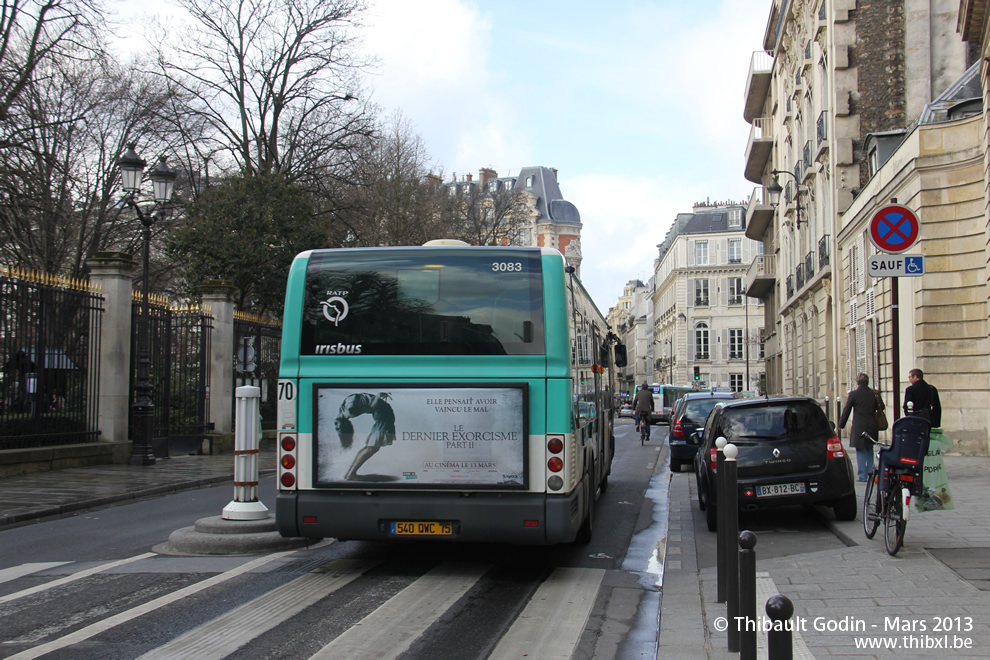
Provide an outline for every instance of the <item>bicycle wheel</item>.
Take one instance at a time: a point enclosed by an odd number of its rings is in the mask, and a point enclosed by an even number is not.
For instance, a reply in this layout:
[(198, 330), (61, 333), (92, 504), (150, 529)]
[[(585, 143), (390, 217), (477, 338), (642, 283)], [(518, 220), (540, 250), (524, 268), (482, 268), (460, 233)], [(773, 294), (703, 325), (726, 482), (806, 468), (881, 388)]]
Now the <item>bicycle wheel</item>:
[(862, 520), (865, 534), (868, 539), (873, 539), (879, 525), (881, 509), (881, 500), (879, 491), (877, 487), (877, 475), (874, 471), (868, 478), (862, 508)]
[(647, 435), (647, 422), (643, 421), (640, 426), (641, 446), (645, 446), (645, 443)]
[(891, 556), (895, 555), (903, 545), (906, 523), (903, 518), (903, 498), (900, 485), (896, 483), (888, 497), (887, 515), (884, 519), (884, 535), (886, 550)]

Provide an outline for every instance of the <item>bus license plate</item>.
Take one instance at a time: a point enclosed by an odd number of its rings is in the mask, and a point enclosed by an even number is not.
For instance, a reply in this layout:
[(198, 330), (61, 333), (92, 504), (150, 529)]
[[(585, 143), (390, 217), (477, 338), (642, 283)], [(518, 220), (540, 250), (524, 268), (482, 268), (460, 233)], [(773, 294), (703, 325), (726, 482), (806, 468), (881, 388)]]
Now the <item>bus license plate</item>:
[(396, 521), (391, 523), (390, 530), (391, 535), (402, 536), (453, 536), (453, 524), (449, 522), (402, 522)]
[(776, 484), (764, 486), (758, 486), (757, 493), (758, 496), (773, 496), (805, 493), (805, 483), (788, 483), (786, 484)]

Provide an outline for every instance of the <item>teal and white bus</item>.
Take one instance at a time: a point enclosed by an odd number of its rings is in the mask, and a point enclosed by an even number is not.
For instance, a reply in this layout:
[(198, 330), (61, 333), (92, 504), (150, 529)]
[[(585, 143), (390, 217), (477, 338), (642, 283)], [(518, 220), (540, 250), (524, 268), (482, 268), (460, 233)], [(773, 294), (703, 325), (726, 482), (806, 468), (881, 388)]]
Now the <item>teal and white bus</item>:
[(279, 378), (277, 526), (282, 536), (374, 540), (410, 538), (548, 544), (591, 540), (594, 501), (607, 488), (614, 448), (610, 362), (625, 363), (624, 348), (616, 343), (598, 309), (559, 252), (548, 248), (475, 247), (443, 241), (415, 247), (333, 249), (306, 251), (295, 258), (288, 277)]

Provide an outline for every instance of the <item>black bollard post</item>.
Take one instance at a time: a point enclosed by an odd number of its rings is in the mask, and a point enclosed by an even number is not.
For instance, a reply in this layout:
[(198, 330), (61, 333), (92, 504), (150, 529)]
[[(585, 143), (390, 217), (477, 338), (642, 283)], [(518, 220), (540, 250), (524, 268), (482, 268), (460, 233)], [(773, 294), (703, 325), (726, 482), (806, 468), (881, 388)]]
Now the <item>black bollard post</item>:
[[(730, 541), (725, 536), (726, 526), (724, 520), (725, 508), (719, 500), (716, 510), (717, 530), (716, 535), (717, 549), (717, 561), (716, 565), (717, 571), (717, 592), (716, 603), (726, 603), (726, 556), (728, 552), (727, 547)], [(724, 447), (727, 440), (723, 437), (718, 437), (715, 442), (716, 450), (716, 475), (715, 480), (716, 484), (715, 491), (721, 501), (724, 491)], [(707, 506), (714, 506), (710, 500)]]
[(739, 533), (739, 615), (742, 619), (743, 623), (740, 633), (740, 660), (756, 660), (757, 656), (756, 585), (756, 554), (754, 549), (757, 542), (757, 536), (752, 532), (747, 530)]
[(791, 625), (789, 621), (795, 611), (792, 602), (785, 596), (779, 594), (769, 598), (765, 607), (766, 612), (772, 623), (768, 632), (768, 660), (793, 660), (792, 638)]
[(738, 535), (738, 494), (736, 457), (739, 450), (731, 443), (726, 445), (723, 451), (725, 456), (723, 469), (725, 473), (724, 492), (720, 494), (720, 506), (725, 508), (724, 518), (727, 538), (733, 539), (733, 551), (726, 556), (726, 598), (728, 626), (727, 631), (727, 647), (730, 652), (739, 652), (739, 558), (736, 546)]

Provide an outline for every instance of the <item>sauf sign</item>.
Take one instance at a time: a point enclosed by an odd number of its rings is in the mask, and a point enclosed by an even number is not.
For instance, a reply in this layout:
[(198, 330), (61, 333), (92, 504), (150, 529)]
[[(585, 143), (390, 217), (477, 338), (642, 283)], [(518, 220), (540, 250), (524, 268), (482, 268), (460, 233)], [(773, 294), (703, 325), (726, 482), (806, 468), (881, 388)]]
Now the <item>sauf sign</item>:
[(890, 204), (878, 210), (871, 219), (869, 232), (871, 241), (878, 249), (889, 254), (869, 256), (867, 264), (869, 274), (874, 277), (910, 277), (923, 275), (925, 270), (924, 257), (920, 255), (908, 255), (902, 254), (915, 245), (920, 237), (920, 223), (916, 215), (909, 208), (896, 204)]

